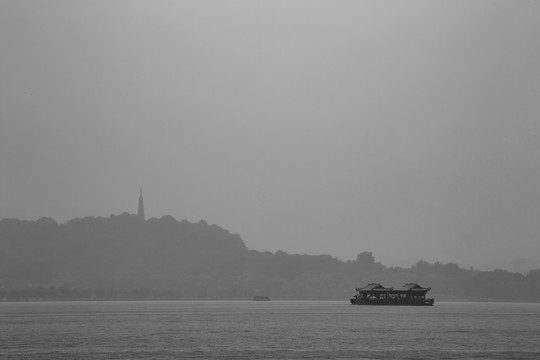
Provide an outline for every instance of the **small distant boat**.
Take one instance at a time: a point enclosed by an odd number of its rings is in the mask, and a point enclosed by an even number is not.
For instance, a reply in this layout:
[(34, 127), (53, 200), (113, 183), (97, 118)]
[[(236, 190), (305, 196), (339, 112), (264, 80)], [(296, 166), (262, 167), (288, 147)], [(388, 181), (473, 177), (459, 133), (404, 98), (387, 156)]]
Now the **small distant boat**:
[(267, 296), (254, 296), (253, 299), (253, 301), (270, 301), (270, 298)]
[(378, 283), (371, 283), (362, 288), (356, 288), (358, 293), (354, 297), (350, 299), (351, 304), (356, 305), (402, 305), (425, 306), (432, 306), (434, 303), (434, 299), (426, 297), (427, 292), (432, 288), (424, 288), (415, 283), (408, 283), (400, 288), (395, 288), (391, 287), (387, 288)]

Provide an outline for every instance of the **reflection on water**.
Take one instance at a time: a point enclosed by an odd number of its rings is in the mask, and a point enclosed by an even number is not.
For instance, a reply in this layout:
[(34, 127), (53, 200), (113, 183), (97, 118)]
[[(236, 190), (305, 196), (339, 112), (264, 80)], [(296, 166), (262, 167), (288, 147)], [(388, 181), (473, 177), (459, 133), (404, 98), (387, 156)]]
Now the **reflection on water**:
[(402, 359), (437, 358), (538, 359), (540, 352), (540, 304), (474, 303), (438, 303), (433, 307), (390, 307), (353, 306), (343, 302), (274, 301), (268, 302), (234, 301), (158, 301), (152, 302), (72, 302), (0, 303), (0, 357), (12, 359), (299, 359), (328, 359), (349, 358)]

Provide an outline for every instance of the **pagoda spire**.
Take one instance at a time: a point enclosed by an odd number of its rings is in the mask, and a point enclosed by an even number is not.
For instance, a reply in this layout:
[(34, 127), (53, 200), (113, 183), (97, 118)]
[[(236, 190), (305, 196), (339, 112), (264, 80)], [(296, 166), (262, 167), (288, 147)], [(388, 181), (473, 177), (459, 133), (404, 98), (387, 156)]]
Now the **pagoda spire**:
[(137, 217), (142, 220), (146, 219), (145, 218), (144, 211), (144, 206), (142, 192), (142, 186), (140, 189), (140, 194), (139, 198), (138, 207)]

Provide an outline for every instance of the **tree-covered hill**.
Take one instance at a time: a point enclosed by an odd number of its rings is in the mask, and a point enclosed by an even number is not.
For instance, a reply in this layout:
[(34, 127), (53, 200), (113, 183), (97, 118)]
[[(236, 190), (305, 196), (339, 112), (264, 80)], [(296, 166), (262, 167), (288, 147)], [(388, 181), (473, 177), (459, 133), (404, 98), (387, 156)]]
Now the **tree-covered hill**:
[(171, 217), (142, 221), (133, 215), (124, 214), (107, 218), (89, 218), (75, 219), (59, 225), (53, 219), (43, 218), (37, 221), (1, 220), (0, 225), (0, 258), (2, 269), (0, 280), (3, 287), (8, 288), (48, 285), (75, 287), (115, 287), (126, 288), (172, 284), (181, 275), (216, 274), (220, 272), (220, 267), (248, 251), (240, 237), (214, 225), (208, 225), (204, 220), (197, 223), (179, 222)]
[(249, 250), (239, 235), (203, 221), (196, 222), (178, 221), (169, 216), (145, 221), (125, 213), (118, 216), (74, 219), (62, 225), (49, 218), (30, 221), (7, 219), (0, 221), (0, 299), (9, 300), (84, 299), (250, 299), (255, 295), (267, 295), (274, 299), (331, 299), (347, 301), (354, 293), (354, 288), (372, 282), (379, 282), (387, 286), (399, 286), (413, 281), (432, 288), (430, 295), (439, 299), (533, 301), (540, 301), (540, 270), (531, 271), (525, 275), (501, 270), (483, 271), (462, 268), (452, 263), (447, 264), (419, 262), (410, 268), (387, 267), (377, 262), (370, 252), (361, 252), (354, 261), (342, 261), (327, 255), (297, 255), (278, 251), (274, 253)]

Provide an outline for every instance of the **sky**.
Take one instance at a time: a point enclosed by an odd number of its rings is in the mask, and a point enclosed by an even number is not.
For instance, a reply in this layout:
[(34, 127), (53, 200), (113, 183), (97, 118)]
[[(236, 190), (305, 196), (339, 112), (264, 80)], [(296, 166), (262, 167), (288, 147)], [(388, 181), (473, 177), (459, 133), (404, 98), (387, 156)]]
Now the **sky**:
[(408, 266), (419, 260), (453, 262), (461, 266), (488, 269), (504, 267), (513, 259), (540, 259), (540, 1), (269, 1), (138, 1), (0, 0), (0, 218), (37, 219), (50, 216), (61, 223), (82, 217), (136, 212), (139, 190), (142, 186), (147, 218), (169, 215), (195, 222), (203, 219), (240, 235), (250, 249), (305, 254), (328, 254), (344, 260), (355, 259), (358, 252), (369, 251), (384, 265)]

